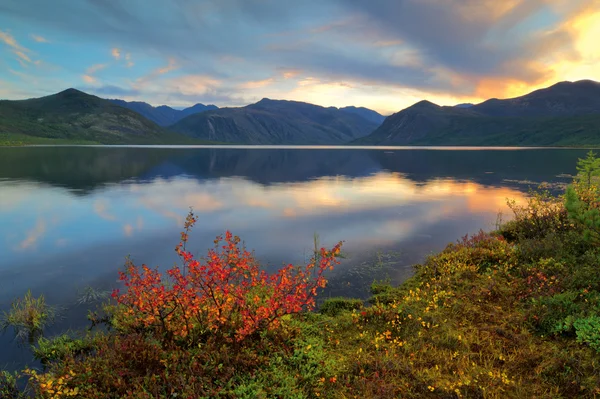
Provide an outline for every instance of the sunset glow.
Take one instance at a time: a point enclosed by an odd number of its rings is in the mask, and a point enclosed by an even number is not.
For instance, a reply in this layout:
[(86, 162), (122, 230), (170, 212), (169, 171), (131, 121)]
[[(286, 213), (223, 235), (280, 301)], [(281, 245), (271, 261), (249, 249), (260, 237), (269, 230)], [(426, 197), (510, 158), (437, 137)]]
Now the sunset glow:
[(0, 6), (0, 98), (17, 99), (47, 95), (72, 87), (106, 98), (145, 101), (154, 105), (189, 106), (199, 102), (221, 106), (241, 106), (258, 101), (263, 97), (303, 101), (325, 106), (366, 106), (388, 115), (423, 99), (444, 105), (518, 96), (563, 80), (600, 79), (600, 47), (596, 44), (600, 33), (600, 4), (593, 0), (546, 0), (474, 1), (452, 0), (404, 1), (378, 0), (366, 2), (356, 0), (308, 1), (304, 2), (243, 0), (187, 2), (179, 5), (169, 2), (128, 2), (113, 6), (90, 1), (74, 3), (63, 0), (51, 3), (35, 0), (37, 4), (12, 2)]

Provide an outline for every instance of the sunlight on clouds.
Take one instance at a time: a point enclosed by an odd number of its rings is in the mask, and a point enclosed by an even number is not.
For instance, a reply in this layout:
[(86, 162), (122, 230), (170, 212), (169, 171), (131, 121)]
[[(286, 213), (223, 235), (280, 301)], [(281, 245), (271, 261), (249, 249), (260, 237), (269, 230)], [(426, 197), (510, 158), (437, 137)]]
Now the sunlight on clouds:
[(568, 28), (576, 38), (575, 45), (576, 49), (580, 55), (580, 59), (576, 60), (567, 60), (560, 62), (553, 66), (555, 73), (563, 79), (572, 80), (591, 79), (600, 80), (600, 47), (597, 42), (600, 38), (600, 11), (593, 13), (587, 13), (567, 23)]
[(111, 55), (117, 60), (119, 60), (121, 56), (121, 50), (118, 48), (113, 48), (111, 51)]
[(99, 71), (106, 68), (109, 65), (107, 64), (95, 64), (91, 66), (86, 70), (86, 74), (91, 75), (92, 75), (98, 71)]
[(239, 84), (238, 87), (240, 89), (255, 89), (265, 87), (270, 85), (274, 82), (274, 78), (269, 78), (267, 79), (255, 81), (250, 81), (243, 83)]
[(167, 66), (162, 68), (160, 68), (156, 71), (160, 74), (164, 74), (174, 70), (178, 68), (176, 60), (174, 58), (170, 58)]
[(39, 43), (49, 43), (49, 41), (45, 38), (41, 36), (33, 34), (31, 34), (30, 37), (35, 41)]
[(11, 51), (17, 56), (17, 60), (23, 68), (28, 68), (28, 63), (33, 63), (29, 55), (32, 51), (18, 43), (14, 37), (7, 32), (0, 30), (0, 41), (11, 48)]

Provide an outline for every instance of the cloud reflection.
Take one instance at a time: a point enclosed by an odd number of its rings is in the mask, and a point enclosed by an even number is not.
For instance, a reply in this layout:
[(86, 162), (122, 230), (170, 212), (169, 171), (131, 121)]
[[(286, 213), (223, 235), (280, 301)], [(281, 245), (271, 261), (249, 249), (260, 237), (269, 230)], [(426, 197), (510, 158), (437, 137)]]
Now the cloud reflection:
[(27, 232), (26, 238), (19, 244), (18, 248), (21, 250), (29, 249), (36, 246), (36, 244), (41, 237), (43, 237), (46, 231), (46, 223), (44, 219), (38, 219), (35, 226)]

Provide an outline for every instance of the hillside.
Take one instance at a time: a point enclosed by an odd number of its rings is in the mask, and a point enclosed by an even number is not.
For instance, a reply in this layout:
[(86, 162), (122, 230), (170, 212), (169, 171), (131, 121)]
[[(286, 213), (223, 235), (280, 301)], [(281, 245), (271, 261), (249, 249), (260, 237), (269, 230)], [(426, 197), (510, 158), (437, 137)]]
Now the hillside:
[(113, 103), (129, 109), (138, 113), (148, 119), (154, 122), (160, 126), (167, 126), (175, 123), (189, 115), (210, 110), (219, 109), (214, 105), (205, 105), (199, 103), (191, 107), (186, 108), (182, 110), (178, 110), (165, 105), (156, 107), (144, 102), (135, 101), (129, 102), (118, 99), (109, 99)]
[(351, 112), (346, 112), (333, 108), (326, 108), (301, 102), (263, 99), (257, 103), (239, 108), (224, 108), (217, 110), (204, 112), (190, 116), (169, 127), (173, 131), (204, 140), (215, 140), (232, 143), (257, 144), (341, 144), (367, 135), (376, 128), (377, 124)]
[(592, 81), (579, 81), (577, 82), (562, 82), (545, 89), (538, 90), (524, 96), (507, 100), (491, 99), (468, 108), (454, 107), (442, 107), (426, 101), (420, 102), (387, 118), (381, 126), (370, 135), (362, 139), (356, 140), (351, 144), (372, 145), (521, 145), (531, 146), (572, 145), (600, 145), (600, 84)]
[(186, 137), (170, 133), (137, 113), (105, 100), (71, 88), (56, 94), (34, 99), (13, 101), (7, 100), (0, 101), (0, 142), (14, 140), (25, 143), (51, 143), (55, 140), (60, 143), (76, 142), (80, 143), (125, 144), (199, 143)]
[(355, 114), (360, 116), (370, 121), (379, 125), (384, 121), (386, 117), (373, 110), (363, 107), (348, 106), (346, 107), (340, 108), (340, 110), (346, 112)]

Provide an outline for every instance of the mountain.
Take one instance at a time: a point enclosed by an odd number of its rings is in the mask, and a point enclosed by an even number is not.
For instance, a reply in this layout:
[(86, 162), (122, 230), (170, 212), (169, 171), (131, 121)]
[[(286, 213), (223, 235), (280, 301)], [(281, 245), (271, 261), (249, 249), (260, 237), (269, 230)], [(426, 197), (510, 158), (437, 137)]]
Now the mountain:
[(326, 108), (302, 102), (279, 100), (273, 100), (265, 98), (257, 103), (239, 108), (223, 108), (188, 116), (168, 128), (174, 131), (199, 139), (245, 144), (341, 144), (367, 135), (379, 125), (351, 112), (347, 112), (334, 108)]
[(135, 101), (129, 102), (118, 99), (109, 99), (113, 103), (136, 112), (148, 119), (154, 122), (160, 126), (167, 126), (175, 123), (187, 116), (204, 111), (218, 109), (215, 105), (205, 105), (199, 103), (191, 107), (186, 108), (182, 110), (177, 110), (165, 105), (155, 107), (147, 103)]
[(355, 114), (360, 116), (367, 120), (368, 120), (379, 125), (385, 120), (385, 116), (382, 115), (377, 112), (367, 108), (363, 107), (348, 106), (347, 107), (340, 108), (340, 110), (346, 112)]
[(455, 105), (456, 108), (469, 108), (473, 106), (475, 104), (469, 103), (463, 103)]
[(39, 98), (13, 101), (7, 100), (0, 101), (0, 136), (23, 138), (25, 142), (48, 142), (48, 139), (72, 142), (90, 142), (106, 144), (133, 144), (192, 143), (189, 138), (169, 132), (135, 112), (98, 97), (73, 89), (68, 89), (59, 93)]
[(363, 145), (433, 145), (518, 146), (583, 145), (600, 144), (600, 83), (586, 80), (574, 82), (562, 82), (517, 98), (507, 99), (491, 99), (468, 108), (440, 106), (427, 101), (422, 101), (387, 118), (380, 127), (368, 136), (354, 141), (352, 144)]

